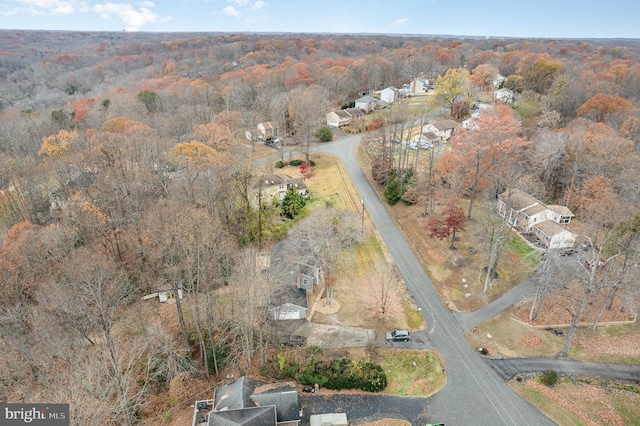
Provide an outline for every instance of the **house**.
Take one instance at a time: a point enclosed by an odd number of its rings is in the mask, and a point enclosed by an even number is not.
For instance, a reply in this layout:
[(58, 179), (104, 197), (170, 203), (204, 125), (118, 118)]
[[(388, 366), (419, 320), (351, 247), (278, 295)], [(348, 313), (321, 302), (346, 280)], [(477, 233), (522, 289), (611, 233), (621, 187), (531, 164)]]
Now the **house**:
[(264, 202), (275, 198), (279, 201), (282, 201), (290, 187), (295, 187), (300, 195), (305, 196), (307, 195), (307, 188), (303, 178), (294, 178), (285, 174), (273, 174), (271, 175), (267, 175), (257, 179), (251, 185), (253, 192), (252, 202), (257, 206), (259, 201)]
[(515, 97), (515, 92), (508, 88), (502, 88), (495, 91), (494, 92), (494, 99), (505, 103), (510, 103), (514, 101)]
[(374, 110), (377, 103), (376, 99), (372, 97), (367, 95), (355, 100), (355, 107), (364, 111), (368, 114), (369, 113)]
[(356, 108), (346, 108), (348, 109), (332, 111), (326, 115), (326, 121), (327, 125), (335, 127), (340, 127), (362, 119), (364, 117), (364, 113), (360, 109)]
[(398, 89), (392, 86), (391, 86), (382, 90), (380, 96), (382, 101), (383, 101), (390, 104), (394, 102), (398, 97)]
[[(175, 290), (172, 288), (168, 289), (159, 290), (157, 294), (158, 294), (158, 298), (161, 303), (175, 303), (176, 296), (175, 294)], [(178, 298), (181, 299), (183, 298), (183, 291), (181, 287), (179, 287), (178, 290)]]
[(300, 424), (300, 416), (298, 395), (295, 383), (267, 383), (242, 376), (232, 383), (222, 386), (215, 391), (213, 399), (197, 401), (194, 407), (193, 426), (205, 423), (209, 426), (229, 426), (233, 425), (244, 426), (292, 426)]
[(263, 139), (270, 139), (274, 138), (279, 135), (278, 134), (278, 129), (274, 122), (262, 122), (257, 125), (257, 127), (260, 132)]
[(270, 310), (274, 320), (284, 320), (305, 319), (308, 311), (308, 297), (314, 290), (316, 286), (321, 285), (322, 281), (322, 275), (319, 267), (297, 262), (293, 269), (286, 276), (283, 284), (276, 288), (272, 289), (271, 302), (272, 307)]
[(307, 314), (308, 306), (307, 290), (296, 286), (297, 275), (294, 271), (290, 271), (283, 283), (272, 289), (270, 305), (274, 306), (270, 310), (273, 320), (294, 320), (305, 319)]
[(438, 137), (440, 142), (444, 142), (450, 138), (455, 128), (457, 127), (458, 123), (452, 120), (441, 120), (436, 122), (424, 125), (422, 128), (422, 133), (425, 134), (429, 132), (433, 133)]
[(558, 249), (574, 247), (577, 236), (566, 228), (574, 214), (566, 207), (555, 205), (547, 206), (532, 196), (518, 189), (514, 189), (503, 193), (498, 196), (498, 214), (515, 229), (522, 233), (534, 233), (545, 247)]
[(429, 82), (427, 79), (419, 78), (415, 78), (410, 84), (410, 92), (412, 95), (416, 95), (420, 94), (425, 93), (429, 90)]
[(495, 88), (499, 89), (506, 79), (505, 77), (499, 74), (493, 79), (492, 83)]
[(357, 108), (348, 108), (344, 110), (351, 116), (351, 122), (355, 122), (361, 120), (364, 116), (365, 115), (363, 111)]
[(337, 111), (332, 111), (326, 114), (326, 122), (328, 126), (339, 127), (349, 124), (352, 120), (352, 116), (345, 110), (335, 110)]
[(431, 148), (435, 144), (440, 142), (440, 138), (436, 134), (432, 132), (422, 133), (417, 135), (412, 138), (412, 141), (416, 143), (416, 146), (424, 148)]

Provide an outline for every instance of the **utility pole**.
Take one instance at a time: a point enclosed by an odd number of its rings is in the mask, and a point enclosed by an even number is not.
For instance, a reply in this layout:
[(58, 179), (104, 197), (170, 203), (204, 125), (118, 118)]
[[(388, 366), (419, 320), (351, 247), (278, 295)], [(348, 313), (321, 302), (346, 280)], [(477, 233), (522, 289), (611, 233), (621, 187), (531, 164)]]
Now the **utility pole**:
[(364, 237), (364, 215), (365, 209), (364, 200), (364, 196), (361, 200), (361, 204), (362, 208), (361, 209), (362, 213), (361, 218), (361, 233), (363, 239)]

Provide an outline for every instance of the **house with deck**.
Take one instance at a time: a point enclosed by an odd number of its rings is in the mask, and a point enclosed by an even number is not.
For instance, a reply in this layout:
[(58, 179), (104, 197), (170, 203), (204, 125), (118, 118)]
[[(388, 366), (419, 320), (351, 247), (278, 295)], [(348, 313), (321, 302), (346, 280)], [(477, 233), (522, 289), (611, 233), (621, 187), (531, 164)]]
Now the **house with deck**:
[(542, 246), (551, 249), (571, 248), (575, 246), (577, 235), (569, 230), (567, 226), (574, 215), (567, 207), (556, 205), (546, 205), (534, 197), (518, 189), (513, 189), (498, 195), (498, 214), (517, 231), (523, 234), (534, 234)]

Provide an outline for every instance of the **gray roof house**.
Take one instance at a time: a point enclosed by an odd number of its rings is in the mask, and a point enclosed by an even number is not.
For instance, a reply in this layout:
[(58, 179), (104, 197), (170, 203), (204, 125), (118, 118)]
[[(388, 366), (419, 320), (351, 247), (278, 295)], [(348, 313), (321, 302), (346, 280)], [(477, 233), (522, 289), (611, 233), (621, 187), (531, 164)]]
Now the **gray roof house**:
[(556, 205), (546, 205), (524, 191), (513, 189), (498, 195), (498, 214), (515, 229), (521, 232), (535, 234), (543, 246), (553, 249), (569, 248), (574, 247), (577, 236), (566, 227), (574, 215), (567, 207)]
[(197, 401), (194, 408), (193, 426), (205, 423), (209, 426), (291, 426), (300, 424), (298, 395), (295, 383), (267, 383), (242, 376), (233, 383), (222, 386), (215, 391), (213, 400)]
[(377, 99), (367, 95), (355, 100), (355, 107), (362, 110), (366, 111), (366, 113), (369, 113), (374, 110), (377, 103)]

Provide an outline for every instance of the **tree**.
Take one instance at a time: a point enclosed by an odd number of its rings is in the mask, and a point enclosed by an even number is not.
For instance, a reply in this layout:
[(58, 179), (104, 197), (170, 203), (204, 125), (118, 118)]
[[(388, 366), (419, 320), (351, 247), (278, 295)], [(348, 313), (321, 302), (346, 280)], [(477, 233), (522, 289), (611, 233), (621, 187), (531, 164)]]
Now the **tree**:
[(330, 127), (328, 126), (322, 126), (316, 131), (315, 136), (317, 138), (323, 142), (329, 142), (333, 140), (333, 133)]
[(629, 101), (620, 97), (607, 95), (602, 93), (598, 93), (589, 99), (577, 109), (578, 115), (593, 116), (596, 121), (600, 122), (605, 121), (615, 113), (631, 109), (634, 105)]
[(298, 193), (296, 186), (290, 186), (281, 202), (281, 209), (284, 215), (291, 219), (293, 219), (298, 216), (304, 207), (306, 202), (303, 196)]
[(344, 259), (343, 251), (357, 243), (361, 237), (361, 232), (356, 216), (344, 211), (338, 211), (331, 208), (315, 210), (292, 230), (291, 235), (294, 242), (294, 250), (299, 260), (309, 265), (317, 265), (323, 273), (327, 288), (327, 297), (329, 305), (332, 295), (333, 284), (337, 270)]
[(443, 153), (440, 165), (443, 174), (451, 179), (462, 178), (469, 193), (470, 204), (467, 218), (471, 219), (473, 204), (478, 191), (488, 184), (488, 178), (492, 175), (499, 175), (502, 169), (515, 162), (529, 143), (519, 136), (520, 126), (510, 108), (503, 105), (496, 105), (493, 110), (484, 110), (479, 116), (475, 127), (467, 129), (463, 129), (450, 140), (452, 149)]
[(467, 89), (469, 74), (469, 72), (461, 68), (456, 69), (450, 68), (444, 75), (437, 77), (435, 85), (435, 94), (434, 98), (438, 105), (449, 108), (451, 114), (453, 111), (453, 106), (455, 102), (463, 97)]
[(389, 205), (394, 205), (401, 199), (402, 195), (402, 191), (400, 182), (394, 169), (390, 175), (383, 193)]
[(153, 113), (158, 111), (160, 107), (160, 97), (155, 91), (147, 90), (143, 90), (138, 93), (138, 100), (143, 103), (148, 112)]
[(78, 140), (78, 130), (68, 131), (62, 128), (58, 133), (47, 137), (43, 138), (41, 148), (40, 146), (39, 154), (47, 157), (58, 157), (70, 152), (73, 146)]
[(450, 249), (454, 251), (455, 236), (456, 232), (464, 230), (466, 225), (466, 219), (464, 211), (457, 205), (457, 201), (455, 198), (451, 198), (443, 209), (438, 217), (434, 216), (430, 216), (427, 221), (427, 226), (428, 236), (440, 239), (445, 239), (451, 236), (451, 244)]
[(326, 92), (321, 86), (313, 84), (307, 87), (303, 86), (294, 88), (289, 94), (288, 112), (293, 122), (293, 125), (296, 136), (303, 140), (305, 148), (306, 162), (309, 163), (309, 140), (313, 132), (321, 119), (329, 108), (329, 103)]
[(483, 90), (485, 90), (493, 85), (493, 82), (499, 74), (499, 70), (495, 66), (488, 64), (480, 64), (471, 71), (470, 81), (478, 86)]
[(370, 279), (372, 286), (372, 291), (367, 302), (370, 307), (371, 315), (376, 319), (381, 320), (380, 323), (393, 317), (402, 311), (402, 302), (397, 291), (397, 277), (393, 268), (390, 264), (373, 269)]
[(561, 67), (560, 63), (551, 59), (548, 55), (537, 55), (531, 54), (522, 61), (520, 66), (518, 72), (522, 77), (525, 90), (532, 90), (541, 94), (546, 94), (549, 89), (552, 85), (556, 76), (560, 71)]

